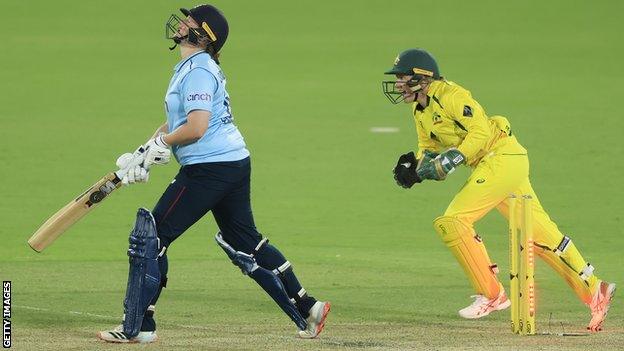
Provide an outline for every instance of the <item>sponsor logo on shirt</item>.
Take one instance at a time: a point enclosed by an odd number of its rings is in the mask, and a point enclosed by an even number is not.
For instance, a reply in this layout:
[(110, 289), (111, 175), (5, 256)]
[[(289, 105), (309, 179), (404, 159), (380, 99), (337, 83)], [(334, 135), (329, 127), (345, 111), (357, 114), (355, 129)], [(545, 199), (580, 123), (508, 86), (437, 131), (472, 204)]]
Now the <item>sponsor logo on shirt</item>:
[(198, 101), (196, 100), (210, 101), (211, 97), (210, 94), (206, 93), (202, 93), (200, 94), (192, 94), (188, 95), (186, 100), (189, 101)]
[(438, 113), (434, 112), (432, 117), (433, 121), (434, 126), (435, 125), (439, 124), (443, 122), (441, 117)]

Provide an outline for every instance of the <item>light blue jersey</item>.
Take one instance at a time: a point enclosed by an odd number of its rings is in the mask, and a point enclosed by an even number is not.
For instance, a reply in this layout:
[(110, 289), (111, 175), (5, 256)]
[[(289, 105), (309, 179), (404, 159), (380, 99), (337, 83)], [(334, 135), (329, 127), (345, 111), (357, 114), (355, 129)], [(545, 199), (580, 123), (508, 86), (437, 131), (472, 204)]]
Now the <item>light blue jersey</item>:
[(183, 60), (174, 67), (174, 74), (171, 80), (166, 94), (165, 103), (169, 131), (171, 132), (187, 122), (187, 115), (194, 110), (202, 110), (209, 111), (211, 115), (208, 128), (203, 136), (196, 142), (185, 145), (173, 145), (172, 149), (175, 157), (181, 165), (187, 165), (200, 163), (232, 161), (241, 160), (249, 156), (243, 137), (233, 122), (228, 94), (225, 89), (226, 81), (224, 74), (214, 60), (205, 52), (198, 52)]

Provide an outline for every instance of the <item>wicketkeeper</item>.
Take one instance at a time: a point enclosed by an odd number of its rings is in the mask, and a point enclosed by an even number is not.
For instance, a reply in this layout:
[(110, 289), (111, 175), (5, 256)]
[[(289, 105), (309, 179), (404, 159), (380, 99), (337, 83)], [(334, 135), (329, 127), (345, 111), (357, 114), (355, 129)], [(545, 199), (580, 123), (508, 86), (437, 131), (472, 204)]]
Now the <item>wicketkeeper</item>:
[(529, 181), (529, 162), (526, 149), (518, 142), (507, 119), (501, 116), (489, 116), (468, 90), (443, 78), (432, 55), (421, 49), (409, 49), (399, 54), (392, 68), (384, 73), (396, 76), (396, 80), (383, 82), (384, 93), (394, 105), (402, 101), (411, 104), (418, 138), (418, 150), (400, 156), (393, 173), (398, 185), (408, 189), (424, 180), (444, 181), (458, 166), (465, 165), (472, 169), (471, 175), (443, 214), (434, 220), (433, 227), (464, 270), (476, 293), (475, 300), (471, 305), (459, 311), (460, 316), (471, 319), (481, 318), (493, 311), (505, 309), (511, 305), (497, 276), (498, 268), (489, 258), (482, 239), (475, 231), (473, 225), (495, 207), (505, 217), (509, 216), (508, 196), (513, 193), (533, 196), (532, 211), (535, 252), (567, 282), (582, 302), (590, 308), (591, 318), (587, 328), (593, 332), (601, 329), (615, 290), (615, 284), (600, 280), (594, 273), (594, 267), (585, 261), (571, 239), (560, 232), (541, 205)]
[(254, 223), (250, 202), (250, 155), (242, 136), (234, 123), (224, 74), (219, 65), (219, 53), (228, 36), (228, 24), (222, 13), (212, 5), (201, 5), (189, 10), (181, 8), (184, 18), (172, 15), (166, 25), (167, 38), (174, 41), (171, 51), (179, 44), (182, 59), (176, 66), (165, 97), (167, 120), (147, 143), (132, 154), (124, 154), (117, 161), (119, 168), (131, 168), (122, 181), (127, 184), (147, 181), (150, 166), (169, 163), (171, 150), (182, 167), (151, 212), (145, 209), (139, 209), (134, 230), (130, 234), (130, 245), (128, 251), (130, 265), (122, 325), (112, 330), (98, 332), (98, 338), (110, 342), (122, 343), (135, 342), (148, 343), (156, 340), (155, 306), (163, 288), (167, 285), (168, 260), (167, 251), (175, 240), (198, 220), (211, 211), (220, 230), (214, 238), (233, 263), (265, 290), (298, 327), (298, 336), (302, 338), (314, 338), (322, 331), (330, 306), (329, 302), (318, 301), (307, 293), (299, 282), (290, 263), (279, 250), (258, 232)]

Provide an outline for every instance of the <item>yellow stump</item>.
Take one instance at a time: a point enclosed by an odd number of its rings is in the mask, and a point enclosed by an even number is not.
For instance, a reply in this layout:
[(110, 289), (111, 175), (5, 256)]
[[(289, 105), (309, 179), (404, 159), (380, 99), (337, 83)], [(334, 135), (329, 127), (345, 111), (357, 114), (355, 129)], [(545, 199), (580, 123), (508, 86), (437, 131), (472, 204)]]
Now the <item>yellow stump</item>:
[(516, 205), (517, 199), (515, 195), (511, 195), (509, 199), (509, 230), (510, 252), (510, 293), (509, 297), (511, 301), (511, 327), (513, 333), (519, 333), (519, 282), (518, 273), (519, 249), (517, 232), (516, 209)]
[(534, 251), (532, 216), (532, 198), (526, 194), (523, 198), (522, 220), (521, 231), (523, 251), (523, 261), (524, 265), (523, 270), (524, 281), (522, 285), (523, 304), (523, 314), (522, 318), (524, 323), (524, 328), (520, 331), (524, 335), (530, 335), (535, 334), (535, 295), (534, 272), (534, 266), (535, 262)]
[(536, 310), (535, 299), (534, 266), (535, 260), (533, 240), (532, 209), (532, 197), (527, 195), (522, 196), (519, 203), (516, 195), (511, 195), (509, 199), (509, 226), (510, 248), (510, 283), (511, 319), (512, 332), (524, 335), (530, 335), (535, 334), (535, 315)]

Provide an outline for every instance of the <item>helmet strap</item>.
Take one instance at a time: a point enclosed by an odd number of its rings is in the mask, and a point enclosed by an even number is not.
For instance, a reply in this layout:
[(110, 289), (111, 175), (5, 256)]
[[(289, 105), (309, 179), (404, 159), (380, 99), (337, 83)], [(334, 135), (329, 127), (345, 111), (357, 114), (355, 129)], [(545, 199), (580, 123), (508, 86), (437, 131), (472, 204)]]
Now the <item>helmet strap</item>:
[(424, 89), (423, 85), (419, 84), (418, 84), (414, 86), (409, 86), (410, 90), (414, 93), (418, 93), (418, 92), (422, 91), (423, 87)]
[[(430, 85), (430, 80), (428, 76), (415, 75), (408, 83), (412, 91), (413, 92), (417, 93), (423, 90), (429, 83)], [(412, 79), (414, 78), (418, 78), (416, 80)]]

